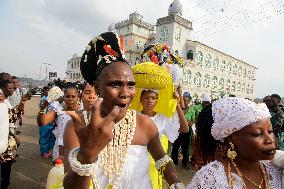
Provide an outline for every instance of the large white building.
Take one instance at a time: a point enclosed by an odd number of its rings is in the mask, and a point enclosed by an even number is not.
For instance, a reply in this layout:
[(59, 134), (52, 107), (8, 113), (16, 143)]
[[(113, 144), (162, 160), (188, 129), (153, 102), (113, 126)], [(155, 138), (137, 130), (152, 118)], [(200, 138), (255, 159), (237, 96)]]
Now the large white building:
[[(158, 19), (155, 25), (148, 23), (143, 20), (143, 16), (136, 11), (129, 15), (128, 19), (115, 24), (111, 24), (107, 30), (113, 31), (123, 36), (124, 41), (126, 56), (130, 63), (134, 65), (141, 62), (141, 51), (148, 45), (154, 43), (165, 43), (171, 47), (173, 51), (178, 53), (184, 58), (186, 63), (183, 69), (183, 87), (184, 91), (188, 91), (196, 98), (201, 98), (202, 94), (206, 92), (211, 94), (213, 98), (216, 98), (225, 95), (233, 94), (239, 97), (246, 97), (252, 99), (254, 98), (254, 86), (256, 67), (246, 63), (234, 57), (217, 50), (199, 42), (191, 40), (192, 23), (188, 20), (182, 17), (182, 5), (178, 0), (174, 0), (170, 5), (168, 11), (168, 16)], [(78, 62), (81, 57), (75, 56), (68, 61), (67, 72), (67, 78), (71, 81), (81, 80)]]

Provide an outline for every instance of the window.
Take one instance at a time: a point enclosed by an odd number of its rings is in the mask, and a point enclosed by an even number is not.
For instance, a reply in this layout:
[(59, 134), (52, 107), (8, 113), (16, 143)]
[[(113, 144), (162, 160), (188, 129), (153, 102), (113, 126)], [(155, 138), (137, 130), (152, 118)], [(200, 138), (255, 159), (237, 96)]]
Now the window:
[(206, 74), (204, 78), (204, 82), (203, 86), (207, 88), (211, 87), (210, 86), (210, 78), (209, 74)]
[(203, 55), (201, 51), (198, 51), (196, 54), (196, 61), (198, 65), (199, 63), (202, 67)]
[(218, 57), (216, 57), (213, 62), (213, 68), (214, 70), (218, 70), (219, 68), (219, 61)]
[(183, 72), (183, 84), (185, 84), (186, 85), (191, 83), (191, 79), (192, 75), (190, 70), (187, 68), (188, 69), (185, 68)]
[(194, 79), (194, 84), (200, 87), (201, 85), (201, 81), (202, 77), (200, 73), (201, 72), (197, 72)]
[(241, 77), (242, 75), (242, 67), (240, 66), (238, 70), (238, 76)]
[(226, 92), (229, 93), (230, 91), (231, 83), (229, 78), (226, 83)]
[(212, 80), (212, 87), (213, 89), (217, 89), (218, 85), (218, 80), (216, 76), (214, 76)]
[(168, 32), (169, 34), (168, 29), (166, 26), (163, 26), (160, 31), (160, 40), (165, 41), (166, 39), (167, 37), (168, 39)]
[(251, 79), (251, 70), (248, 70), (247, 77), (250, 81)]
[(246, 93), (249, 94), (250, 94), (250, 85), (248, 84), (246, 89)]
[(221, 78), (219, 82), (219, 89), (222, 89), (220, 90), (224, 89), (224, 78)]
[(221, 61), (220, 70), (222, 72), (224, 72), (226, 68), (226, 64), (225, 60), (223, 60)]
[(237, 75), (238, 71), (238, 67), (236, 63), (233, 67), (233, 74), (236, 75)]
[(233, 81), (231, 87), (231, 92), (235, 92), (236, 88), (236, 83), (237, 82)]
[(242, 83), (238, 82), (237, 87), (237, 91), (240, 92), (241, 90), (241, 84)]
[(246, 68), (244, 68), (243, 73), (243, 77), (246, 78), (247, 76), (247, 72)]
[(254, 92), (254, 86), (252, 85), (250, 91), (252, 95)]
[(189, 60), (193, 60), (193, 51), (191, 50), (190, 49), (187, 53), (187, 59)]
[(242, 88), (242, 93), (245, 93), (246, 85), (247, 84), (243, 83)]
[(227, 70), (230, 75), (232, 71), (232, 65), (230, 61), (227, 66)]
[(205, 60), (205, 67), (210, 68), (211, 67), (211, 63), (212, 59), (211, 61), (211, 56), (212, 55), (208, 54)]

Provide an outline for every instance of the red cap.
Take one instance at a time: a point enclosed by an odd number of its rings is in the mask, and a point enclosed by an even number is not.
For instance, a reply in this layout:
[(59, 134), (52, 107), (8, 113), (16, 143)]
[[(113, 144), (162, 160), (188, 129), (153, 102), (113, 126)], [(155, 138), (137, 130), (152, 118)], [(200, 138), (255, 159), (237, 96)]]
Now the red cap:
[(56, 159), (55, 162), (55, 164), (59, 164), (58, 165), (63, 163), (61, 159)]

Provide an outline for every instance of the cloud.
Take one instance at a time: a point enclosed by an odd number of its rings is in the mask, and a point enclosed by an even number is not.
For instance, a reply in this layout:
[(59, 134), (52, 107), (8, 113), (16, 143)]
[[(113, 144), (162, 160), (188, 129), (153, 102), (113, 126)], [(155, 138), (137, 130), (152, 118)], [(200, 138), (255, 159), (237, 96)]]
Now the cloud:
[[(149, 0), (142, 1), (134, 0), (108, 0), (30, 0), (26, 1), (18, 0), (0, 0), (0, 20), (1, 24), (0, 37), (0, 55), (1, 59), (0, 68), (8, 72), (21, 76), (26, 75), (38, 78), (39, 74), (39, 69), (44, 61), (52, 64), (49, 69), (64, 74), (67, 61), (75, 53), (81, 54), (91, 37), (107, 30), (109, 24), (127, 19), (130, 13), (136, 10), (143, 15), (145, 21), (155, 25), (158, 18), (167, 16), (168, 7), (173, 0), (158, 0), (154, 2)], [(284, 37), (283, 15), (284, 7), (282, 0), (222, 0), (191, 0), (179, 0), (183, 5), (183, 17), (192, 21), (194, 29), (191, 35), (194, 39), (258, 67), (256, 85), (256, 95), (261, 97), (272, 92), (277, 92), (284, 96), (284, 91), (282, 81), (284, 80), (282, 60)]]

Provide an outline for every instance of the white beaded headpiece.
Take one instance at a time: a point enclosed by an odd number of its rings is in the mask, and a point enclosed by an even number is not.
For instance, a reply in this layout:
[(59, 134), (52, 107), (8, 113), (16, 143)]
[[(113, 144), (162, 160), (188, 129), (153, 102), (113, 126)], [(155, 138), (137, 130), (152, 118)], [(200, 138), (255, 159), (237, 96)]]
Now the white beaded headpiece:
[(233, 97), (228, 97), (226, 98), (222, 98), (212, 103), (212, 114), (214, 122), (211, 129), (211, 133), (215, 140), (221, 140), (221, 141), (233, 133), (253, 123), (265, 118), (270, 118), (271, 116), (268, 109), (264, 103), (258, 104), (246, 99)]

